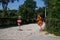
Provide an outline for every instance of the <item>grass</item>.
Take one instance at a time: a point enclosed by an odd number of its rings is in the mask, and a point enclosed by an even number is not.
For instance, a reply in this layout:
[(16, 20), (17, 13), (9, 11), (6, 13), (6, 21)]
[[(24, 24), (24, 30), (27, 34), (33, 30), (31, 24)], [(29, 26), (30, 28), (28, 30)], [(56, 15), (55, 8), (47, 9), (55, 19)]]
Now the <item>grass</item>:
[(60, 32), (59, 31), (55, 31), (47, 29), (44, 30), (47, 31), (49, 33), (53, 34), (57, 36), (60, 36)]

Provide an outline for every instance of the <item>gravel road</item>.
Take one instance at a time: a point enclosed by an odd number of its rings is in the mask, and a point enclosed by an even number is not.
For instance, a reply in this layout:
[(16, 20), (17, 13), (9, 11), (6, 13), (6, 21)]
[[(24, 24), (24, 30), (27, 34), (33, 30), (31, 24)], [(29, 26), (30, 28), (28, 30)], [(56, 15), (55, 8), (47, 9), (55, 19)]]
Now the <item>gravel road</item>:
[[(23, 25), (19, 27), (19, 26), (12, 27), (3, 29), (0, 29), (0, 40), (60, 40), (60, 37), (56, 36), (52, 34), (49, 34), (45, 31), (39, 31), (40, 27), (36, 24), (26, 24), (28, 25)], [(19, 30), (19, 28), (21, 29), (23, 30)]]

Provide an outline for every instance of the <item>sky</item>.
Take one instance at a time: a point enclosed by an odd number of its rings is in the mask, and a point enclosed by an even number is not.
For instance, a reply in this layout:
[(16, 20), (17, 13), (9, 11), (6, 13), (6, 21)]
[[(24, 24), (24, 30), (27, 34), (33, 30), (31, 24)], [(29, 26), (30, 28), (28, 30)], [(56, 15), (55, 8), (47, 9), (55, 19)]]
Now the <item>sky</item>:
[[(16, 10), (20, 7), (18, 6), (23, 4), (25, 0), (20, 0), (19, 2), (15, 1), (14, 3), (10, 3), (9, 2), (8, 7), (10, 10), (14, 10), (15, 9)], [(36, 1), (36, 4), (38, 8), (40, 7), (44, 7), (45, 6), (43, 1), (41, 0), (33, 0)], [(2, 5), (0, 3), (0, 11), (2, 9)]]

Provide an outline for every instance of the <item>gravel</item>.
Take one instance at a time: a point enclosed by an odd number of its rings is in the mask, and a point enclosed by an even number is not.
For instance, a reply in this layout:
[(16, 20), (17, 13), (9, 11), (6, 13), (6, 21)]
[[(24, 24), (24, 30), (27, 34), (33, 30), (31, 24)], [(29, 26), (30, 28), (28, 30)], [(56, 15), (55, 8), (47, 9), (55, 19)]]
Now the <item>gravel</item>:
[[(0, 29), (0, 40), (60, 40), (60, 37), (56, 36), (52, 34), (45, 34), (48, 32), (44, 31), (40, 31), (40, 28), (37, 24), (33, 23), (35, 24), (30, 24), (26, 25), (13, 27), (2, 29)], [(23, 30), (18, 30), (21, 29)]]

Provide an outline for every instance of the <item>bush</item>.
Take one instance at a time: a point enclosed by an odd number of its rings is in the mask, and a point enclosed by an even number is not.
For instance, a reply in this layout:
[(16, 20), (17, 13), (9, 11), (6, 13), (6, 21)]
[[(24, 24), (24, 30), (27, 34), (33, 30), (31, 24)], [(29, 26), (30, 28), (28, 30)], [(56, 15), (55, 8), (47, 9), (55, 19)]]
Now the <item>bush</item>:
[(17, 18), (0, 18), (0, 25), (17, 25), (17, 21), (16, 23)]
[(48, 24), (46, 28), (46, 30), (50, 33), (60, 36), (60, 20), (56, 18), (52, 18), (50, 21), (48, 18), (47, 24)]

